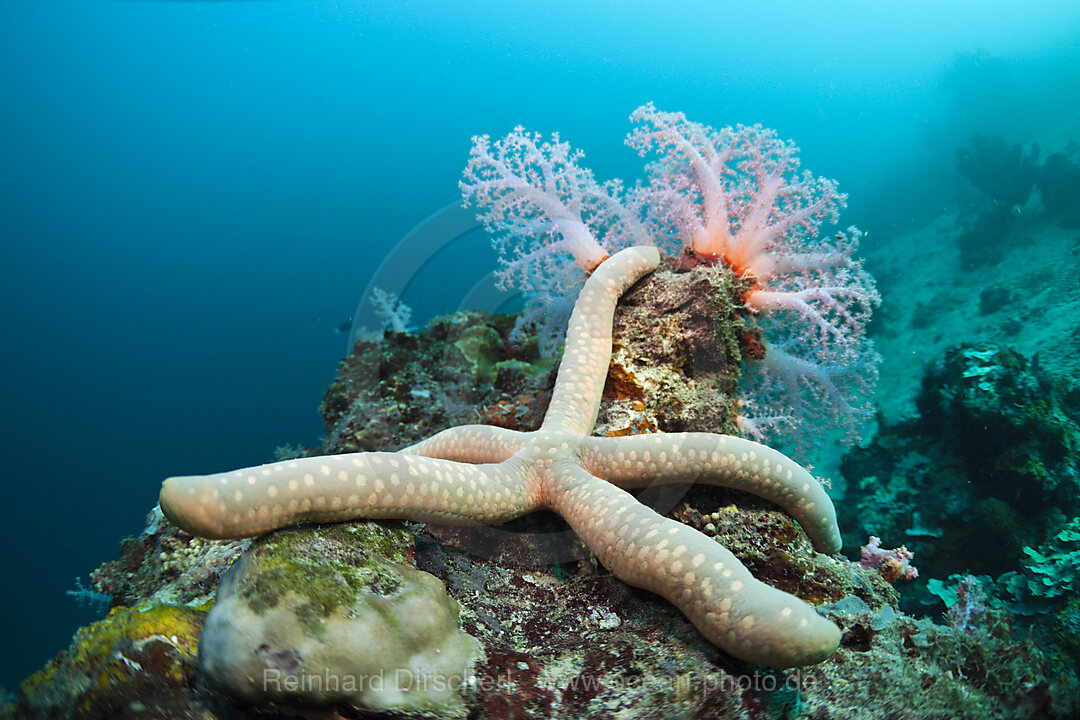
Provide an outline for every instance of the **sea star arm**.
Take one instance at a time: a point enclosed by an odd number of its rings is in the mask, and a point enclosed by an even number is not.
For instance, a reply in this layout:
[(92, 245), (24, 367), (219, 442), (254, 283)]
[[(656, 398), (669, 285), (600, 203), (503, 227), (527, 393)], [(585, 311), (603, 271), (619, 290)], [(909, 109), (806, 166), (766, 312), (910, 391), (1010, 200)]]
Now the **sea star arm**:
[(836, 652), (841, 634), (839, 628), (801, 600), (756, 580), (731, 552), (718, 543), (690, 527), (664, 517), (640, 503), (626, 491), (596, 477), (569, 461), (555, 465), (547, 500), (612, 573), (625, 582), (663, 596), (682, 611), (710, 642), (745, 660), (783, 669), (820, 662)]
[(659, 265), (659, 251), (654, 247), (632, 247), (613, 255), (596, 268), (581, 290), (568, 325), (564, 351), (552, 397), (541, 429), (562, 430), (586, 436), (595, 423), (600, 403), (601, 394), (610, 364), (614, 310), (621, 295), (640, 278)]
[(467, 425), (446, 429), (424, 440), (402, 449), (402, 453), (462, 462), (477, 463), (499, 463), (509, 458), (524, 445), (526, 433), (493, 426), (479, 425)]
[(159, 496), (162, 511), (174, 525), (197, 536), (216, 539), (251, 537), (300, 522), (330, 522), (361, 518), (394, 518), (464, 525), (500, 523), (532, 511), (537, 507), (523, 479), (527, 476), (516, 462), (477, 465), (395, 453), (369, 452), (288, 460), (221, 474), (167, 478)]
[(590, 437), (584, 440), (581, 452), (583, 465), (587, 471), (622, 488), (638, 488), (657, 483), (690, 482), (724, 486), (750, 492), (778, 505), (797, 520), (820, 552), (832, 555), (841, 549), (841, 540), (833, 503), (818, 480), (797, 463), (778, 451), (750, 440), (727, 435), (703, 433), (657, 433), (644, 435), (604, 438)]

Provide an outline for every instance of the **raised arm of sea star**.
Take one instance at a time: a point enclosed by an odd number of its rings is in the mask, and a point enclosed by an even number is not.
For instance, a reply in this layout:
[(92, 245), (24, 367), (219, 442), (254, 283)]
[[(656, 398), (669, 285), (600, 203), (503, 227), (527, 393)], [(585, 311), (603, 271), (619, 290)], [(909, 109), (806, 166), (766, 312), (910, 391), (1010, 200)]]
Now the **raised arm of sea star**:
[(614, 309), (623, 292), (660, 263), (656, 248), (640, 247), (624, 250), (604, 261), (585, 282), (568, 325), (564, 354), (547, 414), (539, 431), (524, 433), (486, 426), (454, 427), (397, 453), (377, 452), (306, 458), (214, 475), (168, 478), (159, 499), (164, 514), (181, 529), (209, 538), (248, 537), (304, 521), (327, 522), (358, 518), (397, 518), (453, 524), (499, 523), (545, 507), (559, 513), (612, 573), (629, 584), (660, 594), (679, 608), (712, 643), (744, 660), (781, 668), (817, 663), (831, 655), (839, 645), (840, 629), (798, 598), (757, 581), (726, 548), (696, 530), (655, 513), (624, 490), (659, 482), (702, 482), (739, 488), (770, 499), (800, 521), (818, 550), (834, 554), (841, 546), (832, 503), (818, 482), (806, 470), (782, 454), (746, 439), (707, 433), (661, 433), (621, 438), (596, 438), (587, 436), (595, 421), (610, 358)]

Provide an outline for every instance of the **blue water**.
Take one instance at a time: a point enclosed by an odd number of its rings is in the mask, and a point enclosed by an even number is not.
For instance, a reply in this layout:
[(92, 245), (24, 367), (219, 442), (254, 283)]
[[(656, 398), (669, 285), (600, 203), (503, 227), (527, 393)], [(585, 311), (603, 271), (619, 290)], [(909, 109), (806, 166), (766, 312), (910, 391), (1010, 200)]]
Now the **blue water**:
[[(976, 129), (1022, 139), (1038, 119), (1077, 105), (1076, 77), (1080, 6), (1077, 2), (880, 2), (644, 3), (506, 3), (13, 0), (0, 4), (0, 301), (3, 312), (2, 366), (4, 591), (0, 597), (0, 683), (10, 688), (66, 645), (74, 629), (96, 617), (63, 592), (102, 561), (115, 557), (120, 536), (139, 532), (165, 475), (216, 471), (268, 461), (277, 444), (317, 444), (322, 430), (316, 409), (345, 343), (333, 329), (348, 319), (375, 266), (408, 230), (457, 197), (457, 181), (475, 133), (503, 134), (519, 123), (544, 132), (555, 130), (581, 150), (599, 176), (637, 177), (640, 160), (622, 144), (630, 111), (647, 100), (712, 125), (760, 122), (797, 141), (807, 168), (838, 180), (852, 201), (845, 219), (881, 236), (941, 212), (954, 150)], [(452, 308), (495, 261), (483, 238), (473, 236), (442, 253), (404, 295), (418, 321)]]

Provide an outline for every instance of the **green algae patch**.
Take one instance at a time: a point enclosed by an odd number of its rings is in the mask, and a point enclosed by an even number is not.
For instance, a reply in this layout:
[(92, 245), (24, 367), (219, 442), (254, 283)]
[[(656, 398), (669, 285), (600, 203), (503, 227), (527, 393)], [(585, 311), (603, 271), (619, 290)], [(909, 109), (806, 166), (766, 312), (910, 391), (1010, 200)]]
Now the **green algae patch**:
[(338, 608), (351, 602), (359, 592), (369, 591), (377, 595), (391, 596), (400, 590), (401, 580), (391, 569), (394, 565), (409, 565), (411, 552), (411, 536), (403, 527), (373, 523), (347, 523), (320, 527), (317, 533), (307, 529), (288, 529), (264, 536), (249, 550), (249, 561), (258, 563), (259, 573), (245, 576), (236, 590), (254, 612), (264, 612), (281, 603), (284, 597), (292, 595), (308, 598), (298, 610), (307, 631), (316, 636), (322, 635), (322, 622)]
[(470, 371), (473, 377), (477, 379), (490, 380), (488, 376), (492, 367), (503, 357), (503, 339), (495, 329), (486, 325), (475, 325), (464, 330), (453, 346), (459, 357), (455, 359), (465, 368)]

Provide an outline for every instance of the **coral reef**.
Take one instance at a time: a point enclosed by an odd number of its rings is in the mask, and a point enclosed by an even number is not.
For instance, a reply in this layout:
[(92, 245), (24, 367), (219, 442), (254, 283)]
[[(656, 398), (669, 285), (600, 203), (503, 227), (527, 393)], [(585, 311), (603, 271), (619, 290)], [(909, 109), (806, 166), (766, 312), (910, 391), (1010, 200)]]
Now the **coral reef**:
[(1080, 432), (1074, 419), (1077, 410), (1065, 400), (1072, 395), (1057, 381), (1008, 347), (986, 343), (954, 347), (926, 373), (915, 419), (883, 427), (870, 445), (850, 451), (841, 468), (851, 483), (838, 513), (847, 546), (855, 547), (860, 539), (873, 534), (892, 544), (906, 544), (918, 555), (923, 576), (943, 578), (963, 571), (994, 576), (1019, 568), (1022, 547), (1043, 544), (1080, 510), (1080, 460), (1077, 455)]
[(972, 185), (1001, 206), (1008, 208), (1026, 203), (1038, 175), (1038, 164), (1039, 146), (1034, 144), (1026, 154), (1019, 144), (1010, 145), (999, 135), (987, 136), (976, 133), (971, 140), (971, 147), (957, 150), (957, 169)]
[[(827, 662), (800, 671), (776, 672), (735, 661), (707, 643), (677, 609), (608, 575), (558, 517), (542, 512), (500, 527), (453, 528), (414, 524), (415, 560), (408, 558), (409, 542), (391, 522), (364, 522), (347, 532), (386, 533), (402, 539), (405, 552), (394, 557), (438, 577), (461, 607), (461, 625), (483, 645), (483, 659), (475, 666), (476, 692), (466, 699), (475, 718), (528, 720), (559, 717), (598, 720), (623, 712), (639, 717), (806, 718), (1068, 718), (1078, 712), (1074, 688), (1038, 646), (1013, 631), (1004, 612), (993, 609), (942, 625), (905, 616), (896, 606), (900, 596), (876, 570), (810, 552), (808, 541), (791, 518), (766, 502), (732, 490), (699, 487), (688, 494), (653, 498), (676, 518), (723, 542), (756, 575), (818, 604), (845, 631), (839, 652)], [(108, 564), (109, 589), (120, 602), (141, 603), (156, 582), (168, 587), (191, 543), (228, 548), (233, 543), (195, 540), (151, 515), (147, 533), (125, 543), (120, 565)], [(674, 353), (660, 337), (639, 331), (649, 314), (646, 296), (678, 298), (680, 284), (707, 281), (689, 273), (657, 273), (648, 281), (674, 284), (670, 291), (633, 289), (616, 316), (617, 340), (628, 357), (659, 359), (694, 385), (709, 363), (699, 359), (714, 336), (702, 324), (689, 347)], [(148, 665), (139, 702), (163, 706), (161, 717), (233, 717), (255, 711), (188, 683), (179, 688)], [(24, 685), (16, 717), (77, 717), (73, 695), (58, 692), (55, 674)], [(459, 314), (432, 322), (427, 330), (387, 351), (402, 361), (389, 373), (408, 373), (458, 331), (444, 332), (445, 325), (469, 326), (473, 319)], [(117, 716), (109, 684), (80, 697), (85, 717)], [(1073, 602), (1053, 617), (1062, 639), (1080, 616)], [(359, 412), (385, 407), (385, 397), (343, 398)], [(606, 392), (600, 416), (618, 417), (619, 393)], [(286, 710), (293, 717), (324, 717), (322, 709), (294, 704)], [(703, 315), (689, 311), (678, 327), (692, 329)], [(314, 543), (321, 533), (346, 532), (334, 526), (306, 530)], [(185, 659), (189, 674), (198, 672), (193, 651)], [(715, 420), (704, 417), (687, 422), (691, 430)], [(617, 384), (618, 364), (613, 364), (607, 387)], [(80, 654), (74, 648), (49, 667)], [(738, 373), (735, 361), (719, 374)], [(364, 717), (402, 717), (389, 711)], [(343, 375), (352, 371), (347, 360), (338, 368)], [(355, 353), (371, 352), (359, 343)]]
[(1065, 153), (1054, 153), (1047, 157), (1039, 172), (1037, 180), (1040, 189), (1043, 204), (1047, 210), (1063, 227), (1074, 228), (1080, 227), (1080, 209), (1076, 200), (1080, 195), (1080, 163), (1072, 160)]
[(978, 198), (968, 197), (963, 204), (963, 231), (958, 238), (963, 266), (969, 270), (1000, 261), (1009, 251), (1009, 239), (1019, 225), (1027, 221), (1030, 206), (1039, 207), (1031, 200), (1033, 189), (1037, 187), (1043, 213), (1061, 227), (1072, 228), (1080, 227), (1080, 214), (1075, 199), (1080, 193), (1080, 165), (1063, 152), (1056, 152), (1048, 156), (1042, 165), (1038, 164), (1039, 146), (1033, 143), (1026, 153), (1019, 144), (1009, 145), (1002, 137), (977, 134), (972, 138), (970, 147), (958, 149), (956, 167), (960, 174), (982, 195)]
[[(817, 553), (800, 523), (768, 501), (730, 488), (668, 486), (643, 488), (637, 498), (730, 553), (757, 578), (810, 604), (843, 634), (836, 654), (814, 666), (780, 672), (743, 662), (709, 643), (683, 613), (654, 595), (621, 582), (604, 567), (614, 563), (585, 528), (576, 535), (560, 515), (541, 512), (483, 528), (371, 520), (282, 530), (252, 542), (195, 539), (151, 514), (144, 535), (124, 542), (121, 557), (93, 574), (94, 591), (110, 593), (117, 607), (107, 619), (79, 632), (70, 649), (25, 683), (7, 717), (294, 717), (435, 718), (452, 714), (482, 719), (666, 717), (755, 718), (1071, 718), (1080, 713), (1075, 663), (1080, 612), (1075, 596), (1075, 394), (1013, 351), (997, 346), (956, 347), (925, 379), (918, 421), (884, 426), (872, 444), (849, 455), (845, 470), (854, 483), (841, 507), (849, 549), (876, 533), (887, 546), (910, 545), (930, 582), (890, 583), (913, 570), (906, 547), (887, 552), (871, 541), (867, 565)], [(874, 377), (864, 321), (877, 296), (852, 256), (855, 236), (815, 237), (842, 201), (832, 182), (795, 172), (794, 149), (758, 127), (714, 130), (647, 106), (635, 114), (667, 146), (647, 188), (597, 183), (568, 146), (517, 130), (501, 144), (478, 140), (464, 191), (491, 212), (491, 226), (512, 234), (506, 218), (521, 218), (518, 239), (505, 238), (508, 263), (544, 261), (567, 249), (587, 268), (645, 226), (662, 237), (677, 248), (657, 271), (624, 295), (614, 316), (615, 339), (592, 432), (613, 442), (640, 443), (640, 434), (783, 429), (793, 408), (746, 407), (743, 367), (760, 370), (798, 340), (831, 342), (856, 378), (833, 399), (853, 407)], [(537, 351), (538, 339), (528, 320), (461, 312), (434, 320), (420, 333), (401, 323), (380, 337), (364, 336), (342, 363), (323, 403), (327, 454), (398, 449), (442, 428), (476, 421), (518, 432), (536, 430), (553, 404), (554, 373)], [(326, 651), (365, 619), (380, 618), (385, 627), (345, 649), (381, 662), (402, 648), (414, 647), (422, 669), (440, 661), (436, 636), (463, 651), (465, 686), (412, 704), (397, 684), (380, 696), (288, 690), (272, 696), (243, 689), (265, 664), (243, 665), (253, 657), (287, 668)], [(717, 154), (709, 170), (724, 183), (730, 235), (752, 240), (718, 262), (671, 228), (706, 219), (708, 176), (686, 168), (688, 147)], [(580, 268), (558, 262), (535, 290), (555, 296), (578, 287)], [(978, 299), (988, 317), (1010, 306), (1013, 287)], [(949, 605), (943, 624), (903, 614), (919, 614), (940, 597)], [(321, 667), (358, 668), (357, 660), (334, 654), (316, 662)], [(215, 662), (238, 648), (239, 656), (232, 679)], [(957, 574), (973, 559), (972, 571), (1004, 575), (1005, 581)], [(788, 246), (777, 222), (786, 215), (796, 229)], [(396, 632), (422, 634), (410, 642), (379, 643)], [(503, 441), (516, 435), (488, 428), (477, 435)], [(198, 663), (194, 642), (205, 622), (208, 629)], [(440, 617), (436, 634), (417, 629), (431, 616)], [(144, 670), (135, 680), (121, 672), (131, 660)], [(228, 570), (215, 607), (206, 602)], [(416, 613), (397, 600), (421, 597)], [(283, 468), (311, 452), (290, 451)], [(828, 348), (801, 359), (824, 363)], [(774, 269), (802, 265), (786, 279)], [(385, 667), (414, 667), (400, 656)], [(1037, 620), (1017, 622), (1026, 606)]]
[[(1075, 200), (1080, 192), (1080, 165), (1064, 152), (1056, 152), (1049, 155), (1042, 165), (1038, 164), (1039, 146), (1033, 143), (1026, 153), (1019, 144), (1010, 145), (1000, 136), (985, 136), (977, 133), (971, 140), (971, 147), (957, 150), (957, 170), (971, 185), (990, 199), (994, 206), (990, 214), (997, 214), (1005, 222), (1016, 215), (1011, 210), (1027, 203), (1033, 188), (1038, 187), (1043, 208), (1058, 222), (1067, 227), (1077, 227), (1080, 220)], [(1070, 149), (1075, 153), (1075, 142)]]
[(539, 357), (535, 333), (511, 339), (515, 317), (470, 311), (431, 319), (424, 333), (385, 332), (381, 337), (359, 337), (351, 353), (340, 362), (335, 379), (327, 389), (320, 408), (327, 433), (322, 452), (345, 452), (396, 449), (416, 442), (444, 428), (477, 421), (517, 430), (533, 430), (545, 408), (554, 379), (551, 360)]
[[(926, 373), (915, 419), (883, 427), (869, 446), (852, 450), (844, 461), (844, 474), (857, 482), (850, 487), (839, 514), (845, 537), (879, 533), (890, 542), (904, 542), (917, 552), (922, 576), (904, 596), (903, 607), (916, 614), (932, 612), (944, 603), (951, 626), (966, 637), (987, 626), (998, 628), (980, 637), (1003, 645), (1010, 636), (1006, 626), (1031, 634), (1044, 657), (1038, 676), (1063, 672), (1062, 677), (1075, 678), (1076, 648), (1056, 629), (1069, 624), (1069, 602), (1076, 597), (1080, 535), (1077, 531), (1080, 509), (1080, 432), (1074, 390), (1006, 346), (987, 343), (955, 346)], [(979, 649), (989, 663), (994, 659), (983, 647)]]
[[(1065, 378), (1080, 378), (1080, 331), (1075, 320), (1080, 308), (1080, 286), (1076, 281), (1080, 250), (1080, 234), (1062, 228), (1034, 209), (1009, 226), (999, 262), (989, 256), (984, 271), (968, 273), (957, 246), (958, 236), (963, 232), (962, 221), (955, 215), (944, 215), (933, 224), (902, 236), (880, 240), (867, 248), (868, 261), (886, 299), (882, 311), (875, 313), (873, 329), (876, 348), (893, 361), (882, 364), (882, 386), (889, 390), (876, 394), (875, 403), (884, 420), (891, 423), (914, 415), (926, 365), (944, 356), (947, 349), (967, 339), (1005, 344), (1038, 363), (1043, 370)], [(913, 265), (912, 248), (933, 249), (927, 260)], [(979, 237), (975, 246), (978, 255), (988, 254), (992, 246), (987, 237)]]
[(125, 538), (121, 543), (119, 559), (105, 563), (90, 575), (94, 591), (110, 596), (114, 605), (128, 607), (141, 603), (197, 606), (212, 600), (222, 574), (250, 545), (249, 539), (221, 542), (208, 541), (181, 531), (166, 521), (160, 510), (156, 508), (148, 515), (146, 529), (138, 538)]
[(1023, 575), (1026, 582), (1019, 589), (1011, 576), (1004, 581), (1012, 587), (1019, 600), (1039, 599), (1048, 601), (1045, 606), (1057, 607), (1080, 596), (1080, 517), (1074, 517), (1067, 525), (1038, 548), (1024, 547)]

